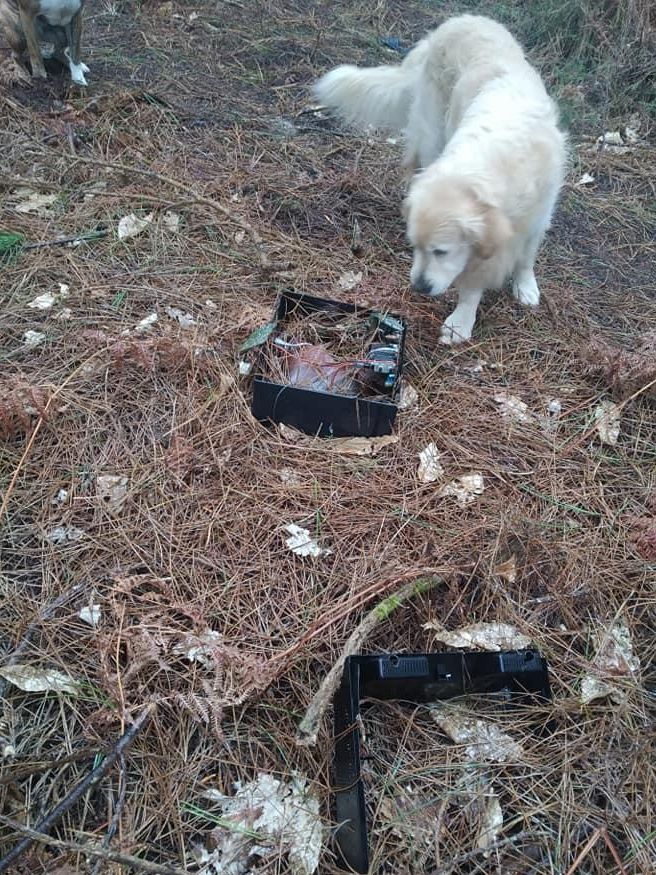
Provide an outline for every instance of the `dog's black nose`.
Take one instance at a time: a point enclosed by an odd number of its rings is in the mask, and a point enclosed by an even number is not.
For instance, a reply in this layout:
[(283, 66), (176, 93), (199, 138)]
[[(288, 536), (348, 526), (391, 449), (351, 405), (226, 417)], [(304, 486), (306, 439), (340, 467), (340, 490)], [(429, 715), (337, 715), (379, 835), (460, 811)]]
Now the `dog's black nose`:
[(431, 295), (432, 289), (431, 284), (422, 276), (412, 283), (412, 287), (414, 291), (420, 294), (425, 295)]

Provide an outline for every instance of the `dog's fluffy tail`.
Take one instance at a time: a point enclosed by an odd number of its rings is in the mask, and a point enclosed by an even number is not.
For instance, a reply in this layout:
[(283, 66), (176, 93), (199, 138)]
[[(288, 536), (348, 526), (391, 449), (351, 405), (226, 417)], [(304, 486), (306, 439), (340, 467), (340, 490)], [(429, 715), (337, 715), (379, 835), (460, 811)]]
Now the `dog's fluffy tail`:
[(327, 73), (315, 83), (314, 94), (320, 102), (334, 111), (349, 124), (360, 126), (370, 125), (377, 128), (399, 131), (403, 129), (407, 123), (415, 82), (424, 54), (421, 42), (404, 60), (400, 66), (385, 66), (362, 68), (351, 65), (340, 66)]

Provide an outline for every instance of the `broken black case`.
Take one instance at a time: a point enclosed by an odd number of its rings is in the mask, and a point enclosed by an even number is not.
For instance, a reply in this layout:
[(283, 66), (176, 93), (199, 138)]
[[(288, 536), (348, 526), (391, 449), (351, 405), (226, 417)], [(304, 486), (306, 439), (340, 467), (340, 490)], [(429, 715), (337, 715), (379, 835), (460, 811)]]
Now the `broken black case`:
[(334, 835), (339, 865), (352, 873), (368, 873), (369, 859), (364, 789), (360, 775), (360, 748), (358, 718), (361, 698), (426, 703), (468, 694), (502, 693), (502, 699), (510, 705), (543, 704), (552, 698), (546, 661), (534, 649), (502, 652), (451, 652), (420, 654), (353, 656), (346, 658), (340, 686), (334, 696), (334, 738), (333, 787), (336, 828)]
[[(252, 412), (257, 420), (285, 424), (308, 434), (324, 437), (375, 437), (391, 434), (397, 413), (405, 347), (406, 325), (404, 320), (394, 315), (402, 325), (399, 360), (396, 379), (388, 400), (372, 399), (307, 389), (273, 382), (257, 374), (253, 380)], [(285, 290), (279, 297), (274, 316), (275, 325), (282, 325), (287, 317), (296, 311), (305, 314), (329, 311), (368, 316), (373, 311), (350, 304)]]

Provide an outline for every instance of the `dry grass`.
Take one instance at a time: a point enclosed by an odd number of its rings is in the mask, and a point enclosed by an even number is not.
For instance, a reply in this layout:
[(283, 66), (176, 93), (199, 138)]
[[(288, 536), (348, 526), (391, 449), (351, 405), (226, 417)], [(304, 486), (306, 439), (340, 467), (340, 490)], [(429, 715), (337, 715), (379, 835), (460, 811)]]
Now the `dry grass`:
[[(650, 873), (656, 853), (653, 682), (654, 554), (639, 547), (654, 516), (656, 433), (653, 406), (633, 382), (624, 402), (618, 446), (601, 446), (594, 431), (594, 408), (616, 388), (614, 371), (590, 373), (590, 342), (634, 351), (654, 322), (654, 151), (646, 146), (620, 156), (579, 151), (571, 183), (587, 170), (596, 176), (593, 187), (568, 185), (553, 233), (538, 266), (546, 303), (535, 314), (518, 309), (504, 293), (489, 297), (473, 342), (452, 352), (436, 342), (449, 302), (425, 303), (409, 296), (395, 147), (352, 136), (306, 109), (306, 83), (337, 60), (396, 58), (377, 44), (377, 35), (400, 35), (409, 43), (438, 18), (420, 3), (193, 3), (200, 17), (189, 22), (189, 4), (143, 4), (135, 19), (128, 4), (92, 4), (88, 56), (94, 83), (87, 94), (69, 93), (59, 79), (30, 90), (15, 85), (0, 94), (0, 159), (5, 175), (0, 225), (34, 242), (109, 226), (133, 210), (156, 213), (152, 229), (124, 244), (110, 236), (78, 247), (26, 250), (1, 267), (0, 481), (2, 485), (0, 639), (7, 658), (43, 607), (78, 583), (86, 590), (39, 625), (21, 661), (57, 667), (85, 682), (82, 696), (60, 698), (7, 690), (2, 730), (17, 752), (0, 767), (1, 812), (33, 826), (60, 801), (147, 702), (157, 703), (157, 716), (127, 751), (124, 770), (117, 770), (63, 818), (53, 834), (72, 842), (104, 838), (123, 791), (125, 800), (112, 848), (193, 871), (191, 844), (207, 838), (213, 824), (188, 811), (208, 786), (230, 793), (234, 781), (298, 770), (309, 777), (329, 824), (330, 727), (325, 725), (317, 749), (298, 749), (292, 741), (305, 707), (366, 609), (414, 575), (440, 574), (445, 584), (398, 611), (369, 642), (370, 651), (432, 648), (422, 623), (436, 618), (450, 628), (482, 620), (510, 621), (533, 638), (553, 668), (555, 735), (538, 739), (526, 721), (497, 716), (528, 751), (524, 763), (484, 767), (500, 796), (506, 822), (497, 849), (487, 858), (474, 850), (472, 818), (461, 802), (463, 783), (477, 770), (441, 732), (425, 709), (386, 704), (367, 713), (366, 783), (372, 811), (371, 848), (380, 872), (565, 873), (591, 837), (598, 837), (578, 873), (619, 873), (602, 826), (628, 873)], [(239, 342), (269, 318), (280, 285), (402, 311), (409, 318), (408, 377), (419, 393), (419, 408), (401, 415), (398, 442), (374, 458), (343, 457), (318, 444), (296, 446), (252, 420), (247, 386), (235, 377)], [(580, 679), (590, 668), (595, 634), (620, 616), (627, 622), (644, 671), (622, 703), (579, 703)], [(464, 511), (416, 478), (417, 454), (431, 440), (439, 446), (448, 477), (480, 470), (487, 486), (482, 496)], [(540, 415), (556, 397), (563, 410), (555, 430), (502, 420), (493, 397), (502, 390), (518, 396)], [(94, 864), (67, 850), (35, 846), (15, 872), (92, 871)], [(283, 523), (302, 524), (334, 552), (314, 562), (295, 557), (284, 545)], [(49, 219), (15, 213), (14, 189), (26, 183), (59, 196)], [(116, 514), (96, 495), (96, 478), (104, 473), (127, 477), (127, 500)], [(209, 669), (187, 661), (179, 652), (209, 627), (219, 633)], [(70, 285), (70, 296), (46, 312), (25, 307), (39, 294), (58, 291), (60, 282)], [(46, 535), (59, 525), (79, 528), (84, 538), (55, 546)], [(81, 605), (100, 603), (103, 621), (95, 631), (77, 616)], [(352, 294), (335, 291), (344, 270), (363, 271), (363, 281)], [(502, 581), (493, 570), (511, 555), (517, 556), (517, 581)], [(165, 312), (170, 305), (193, 315), (196, 325), (184, 329)], [(160, 320), (145, 334), (122, 334), (154, 311)], [(287, 872), (286, 858), (274, 853), (256, 871)], [(161, 216), (168, 209), (183, 215), (180, 233), (168, 231)], [(45, 343), (30, 350), (21, 344), (25, 330), (45, 332)], [(262, 237), (270, 266), (263, 264), (244, 223)], [(357, 259), (350, 250), (356, 221), (365, 249)], [(0, 842), (8, 850), (19, 836), (0, 826)], [(233, 224), (209, 200), (228, 206), (241, 221)], [(335, 869), (327, 846), (319, 871)]]

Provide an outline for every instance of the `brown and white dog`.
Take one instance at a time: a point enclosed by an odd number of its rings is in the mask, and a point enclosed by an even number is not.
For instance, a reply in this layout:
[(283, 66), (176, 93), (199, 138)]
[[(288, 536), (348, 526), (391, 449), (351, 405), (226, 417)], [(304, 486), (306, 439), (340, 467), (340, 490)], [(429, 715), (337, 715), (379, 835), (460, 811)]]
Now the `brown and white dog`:
[(0, 23), (14, 58), (21, 70), (26, 71), (23, 60), (26, 50), (29, 57), (32, 77), (47, 78), (44, 64), (41, 43), (53, 43), (55, 56), (62, 64), (69, 66), (72, 81), (78, 85), (87, 86), (85, 75), (90, 69), (80, 61), (80, 49), (84, 0), (0, 0)]

